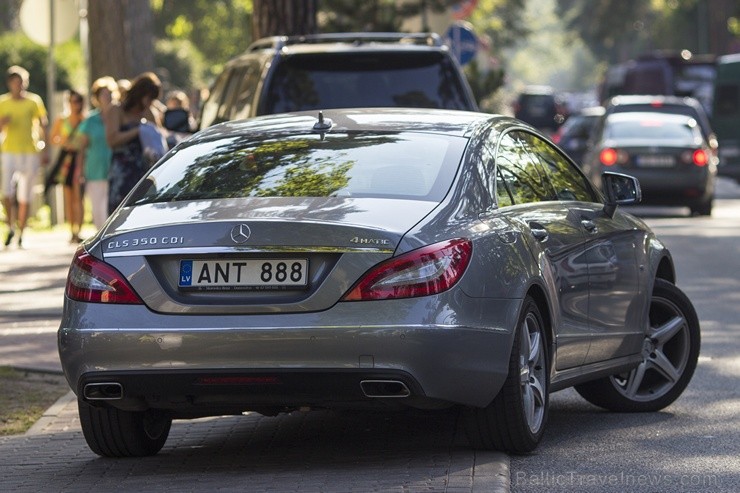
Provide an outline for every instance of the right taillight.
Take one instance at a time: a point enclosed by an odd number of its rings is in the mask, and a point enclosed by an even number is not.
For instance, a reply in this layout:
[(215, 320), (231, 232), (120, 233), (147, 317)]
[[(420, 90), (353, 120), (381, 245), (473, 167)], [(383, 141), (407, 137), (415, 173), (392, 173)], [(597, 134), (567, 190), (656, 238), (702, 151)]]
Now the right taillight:
[(124, 304), (144, 304), (122, 274), (112, 266), (94, 257), (81, 247), (76, 252), (69, 270), (65, 292), (68, 298), (78, 301), (97, 303)]
[(343, 301), (358, 301), (407, 298), (433, 295), (448, 290), (457, 283), (464, 273), (469, 263), (472, 252), (472, 241), (460, 238), (429, 245), (388, 260), (378, 265), (365, 274), (357, 284), (344, 296)]

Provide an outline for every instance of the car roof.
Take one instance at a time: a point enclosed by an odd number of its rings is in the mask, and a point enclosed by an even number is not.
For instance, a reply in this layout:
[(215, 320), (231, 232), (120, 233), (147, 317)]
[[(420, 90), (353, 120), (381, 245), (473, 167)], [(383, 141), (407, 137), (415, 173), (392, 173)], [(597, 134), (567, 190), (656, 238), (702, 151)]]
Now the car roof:
[(529, 85), (524, 88), (520, 93), (520, 96), (531, 95), (555, 95), (555, 90), (551, 86), (541, 85)]
[(607, 121), (611, 122), (628, 121), (643, 122), (647, 120), (661, 120), (669, 122), (686, 123), (692, 120), (698, 127), (698, 122), (690, 116), (686, 115), (670, 113), (643, 111), (637, 111), (635, 112), (628, 112), (614, 113), (607, 116)]
[(571, 115), (571, 117), (576, 116), (584, 116), (591, 117), (589, 116), (597, 117), (602, 116), (605, 112), (605, 108), (602, 106), (595, 106), (583, 108), (579, 110), (575, 113)]
[(697, 99), (690, 97), (684, 97), (668, 95), (619, 95), (611, 98), (607, 105), (609, 107), (619, 105), (642, 104), (659, 103), (665, 105), (682, 105), (696, 107), (701, 107), (701, 103)]
[(387, 32), (383, 33), (337, 33), (295, 36), (278, 36), (262, 38), (254, 42), (248, 47), (247, 53), (264, 50), (287, 53), (318, 53), (330, 51), (379, 51), (394, 50), (417, 51), (439, 51), (448, 49), (438, 34), (434, 33), (398, 33)]
[(329, 109), (321, 111), (305, 111), (262, 116), (244, 120), (226, 122), (212, 126), (200, 132), (190, 139), (204, 140), (241, 134), (290, 134), (312, 132), (321, 133), (321, 128), (314, 127), (319, 121), (319, 112), (323, 117), (325, 122), (331, 120), (331, 131), (350, 132), (365, 131), (386, 132), (412, 131), (444, 134), (464, 137), (469, 136), (479, 125), (494, 120), (522, 125), (515, 120), (506, 116), (455, 110), (403, 108), (347, 108), (345, 109)]

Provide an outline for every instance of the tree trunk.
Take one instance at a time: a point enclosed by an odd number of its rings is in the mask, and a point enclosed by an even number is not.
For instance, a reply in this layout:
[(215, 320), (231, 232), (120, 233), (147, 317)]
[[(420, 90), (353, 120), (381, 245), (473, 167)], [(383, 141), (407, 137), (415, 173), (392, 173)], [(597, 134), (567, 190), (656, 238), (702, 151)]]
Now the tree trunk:
[(154, 71), (155, 67), (153, 27), (153, 17), (150, 5), (150, 0), (126, 0), (126, 21), (124, 25), (127, 40), (126, 45), (129, 51), (127, 55), (129, 63), (129, 78), (146, 71)]
[(19, 18), (18, 18), (22, 2), (22, 0), (4, 0), (2, 9), (0, 9), (0, 34), (16, 30), (20, 28), (19, 23)]
[(317, 30), (316, 14), (317, 10), (317, 0), (253, 0), (253, 39), (256, 40), (266, 36), (314, 34)]
[(132, 78), (142, 72), (154, 69), (154, 55), (152, 25), (152, 15), (148, 0), (132, 0), (100, 1), (92, 0), (88, 4), (90, 71), (91, 80), (107, 75), (117, 78)]

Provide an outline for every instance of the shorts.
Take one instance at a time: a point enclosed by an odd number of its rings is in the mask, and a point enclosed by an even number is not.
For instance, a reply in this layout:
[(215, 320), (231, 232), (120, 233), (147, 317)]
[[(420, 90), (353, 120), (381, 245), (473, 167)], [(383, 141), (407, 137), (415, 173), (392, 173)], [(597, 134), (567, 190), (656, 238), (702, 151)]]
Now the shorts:
[(29, 204), (32, 200), (33, 192), (33, 188), (38, 171), (40, 167), (40, 154), (36, 153), (23, 154), (9, 153), (5, 153), (0, 154), (2, 182), (2, 189), (3, 197), (13, 197), (13, 185), (15, 182), (16, 196), (19, 203)]

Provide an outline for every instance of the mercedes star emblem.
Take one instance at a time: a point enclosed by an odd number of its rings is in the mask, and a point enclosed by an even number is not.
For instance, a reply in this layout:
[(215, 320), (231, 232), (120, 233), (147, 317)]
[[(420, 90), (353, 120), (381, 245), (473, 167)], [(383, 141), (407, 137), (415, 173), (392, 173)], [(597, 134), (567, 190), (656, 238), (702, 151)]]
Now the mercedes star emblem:
[(251, 234), (250, 228), (245, 224), (241, 224), (232, 228), (231, 233), (231, 238), (235, 243), (240, 244), (245, 243), (249, 238)]

